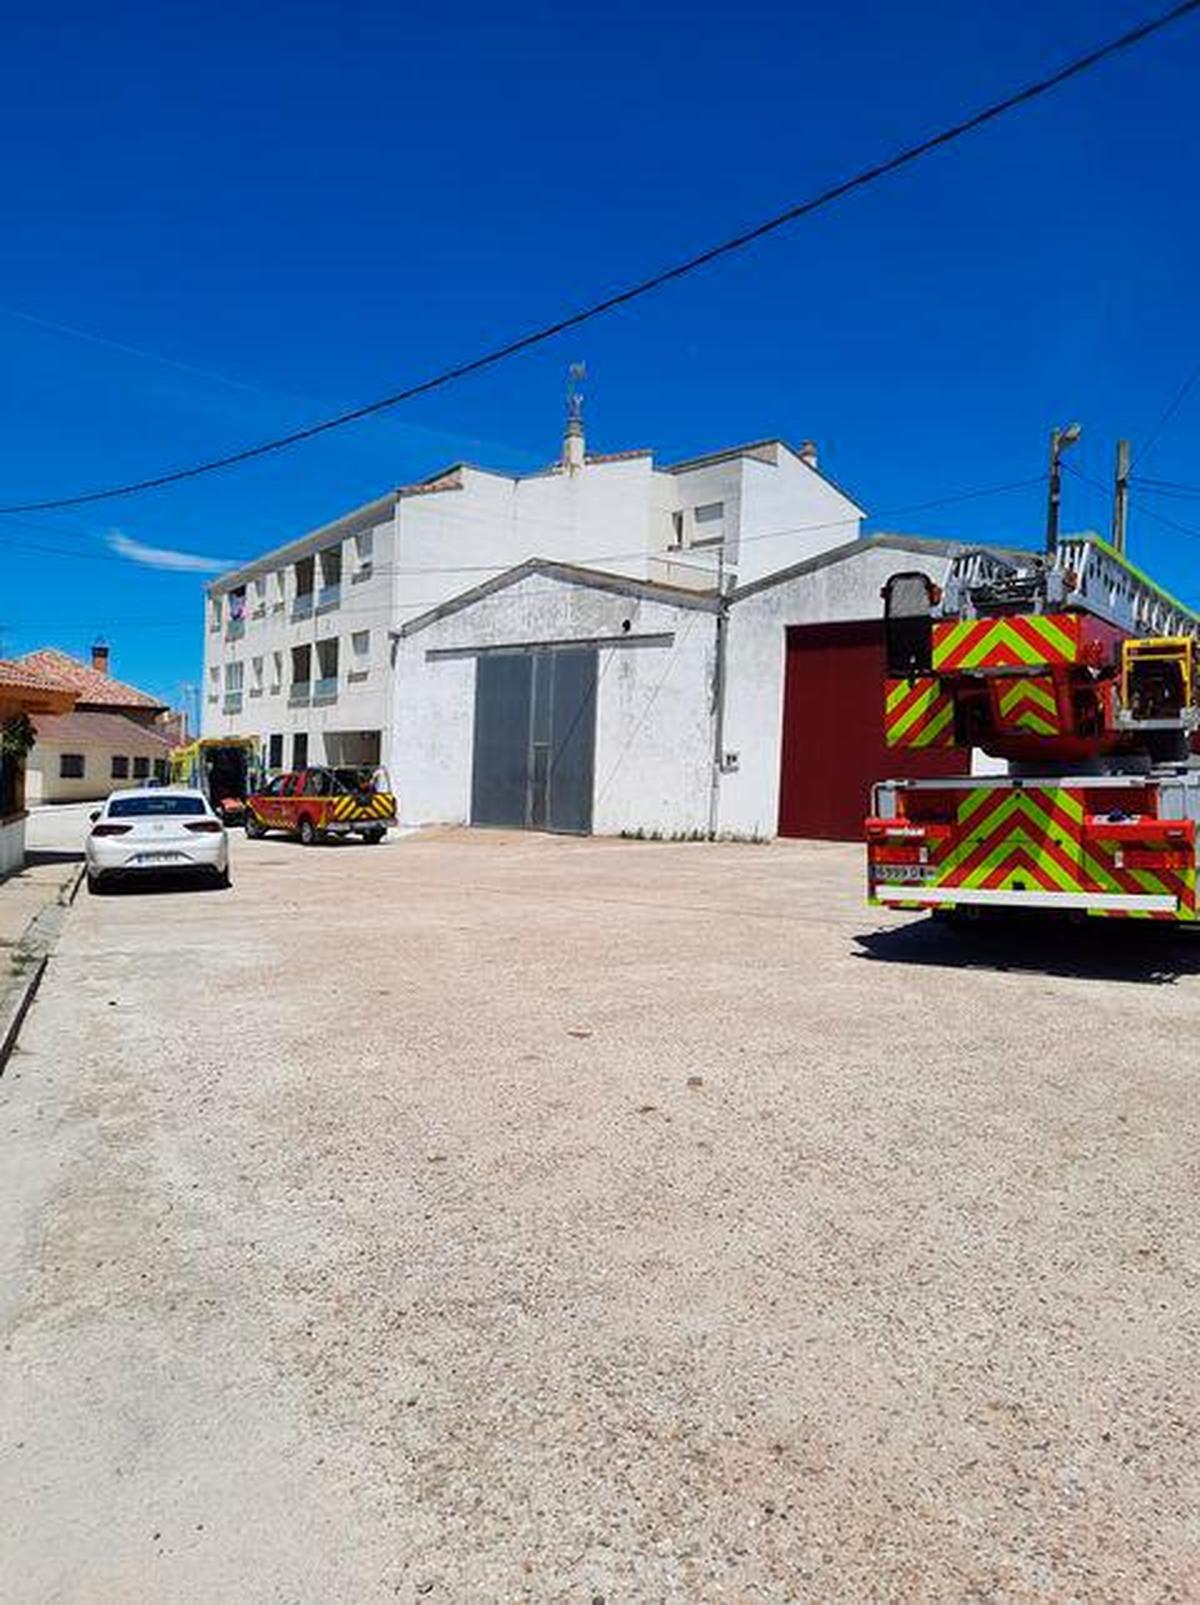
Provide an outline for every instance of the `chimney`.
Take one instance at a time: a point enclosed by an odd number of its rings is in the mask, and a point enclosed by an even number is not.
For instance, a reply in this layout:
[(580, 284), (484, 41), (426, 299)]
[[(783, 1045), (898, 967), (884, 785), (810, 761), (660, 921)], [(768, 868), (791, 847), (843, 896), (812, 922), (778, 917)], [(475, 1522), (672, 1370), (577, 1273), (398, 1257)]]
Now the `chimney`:
[(109, 671), (109, 661), (110, 649), (106, 642), (99, 638), (92, 646), (92, 666), (93, 670), (106, 676)]
[(579, 387), (586, 373), (584, 363), (572, 363), (569, 370), (567, 422), (563, 443), (562, 460), (564, 469), (573, 475), (584, 467), (586, 459), (586, 449), (582, 418), (582, 393)]
[(816, 470), (818, 466), (818, 453), (816, 443), (811, 440), (806, 440), (800, 445), (797, 455), (811, 468)]

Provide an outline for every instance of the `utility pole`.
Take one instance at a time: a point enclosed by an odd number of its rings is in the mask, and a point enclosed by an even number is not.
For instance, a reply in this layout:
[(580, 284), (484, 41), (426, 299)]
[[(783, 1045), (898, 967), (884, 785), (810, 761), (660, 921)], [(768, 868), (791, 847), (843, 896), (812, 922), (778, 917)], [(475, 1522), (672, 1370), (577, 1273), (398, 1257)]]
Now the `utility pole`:
[(1121, 439), (1117, 441), (1112, 530), (1112, 546), (1123, 556), (1126, 550), (1128, 502), (1128, 486), (1131, 464), (1130, 440)]
[(718, 549), (717, 586), (717, 610), (715, 624), (715, 646), (712, 699), (713, 711), (713, 750), (711, 770), (708, 829), (708, 840), (715, 840), (718, 832), (719, 820), (720, 783), (725, 764), (724, 745), (724, 726), (728, 606), (725, 591), (725, 545), (724, 536)]
[(1071, 423), (1063, 428), (1055, 427), (1051, 430), (1050, 445), (1045, 549), (1047, 558), (1053, 559), (1057, 551), (1059, 534), (1061, 496), (1061, 454), (1078, 441), (1082, 432), (1079, 423)]

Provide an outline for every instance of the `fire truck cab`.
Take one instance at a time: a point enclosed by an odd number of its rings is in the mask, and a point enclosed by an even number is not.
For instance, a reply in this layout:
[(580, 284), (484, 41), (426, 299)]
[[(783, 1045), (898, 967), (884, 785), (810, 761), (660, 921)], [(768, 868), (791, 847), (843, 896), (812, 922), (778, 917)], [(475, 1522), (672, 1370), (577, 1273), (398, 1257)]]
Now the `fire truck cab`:
[(306, 846), (331, 837), (356, 835), (369, 844), (381, 843), (396, 818), (396, 804), (387, 773), (382, 767), (317, 767), (277, 774), (257, 787), (246, 803), (245, 829), (248, 837), (259, 838), (274, 830), (293, 834)]

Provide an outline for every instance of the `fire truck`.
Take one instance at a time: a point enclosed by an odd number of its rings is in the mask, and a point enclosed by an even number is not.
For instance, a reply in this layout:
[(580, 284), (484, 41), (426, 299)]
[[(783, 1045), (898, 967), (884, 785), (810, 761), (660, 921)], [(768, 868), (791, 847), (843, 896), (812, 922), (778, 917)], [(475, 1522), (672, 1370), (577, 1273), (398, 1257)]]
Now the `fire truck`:
[(1098, 536), (1065, 539), (1044, 557), (967, 551), (954, 560), (943, 591), (922, 573), (896, 573), (884, 587), (886, 668), (884, 725), (886, 744), (894, 749), (955, 748), (987, 755), (998, 772), (937, 780), (888, 780), (874, 785), (866, 832), (869, 901), (874, 905), (970, 918), (995, 908), (1053, 910), (1082, 915), (1194, 922), (1197, 917), (1197, 825), (1200, 820), (1200, 770), (1191, 756), (1200, 742), (1200, 616), (1181, 605)]

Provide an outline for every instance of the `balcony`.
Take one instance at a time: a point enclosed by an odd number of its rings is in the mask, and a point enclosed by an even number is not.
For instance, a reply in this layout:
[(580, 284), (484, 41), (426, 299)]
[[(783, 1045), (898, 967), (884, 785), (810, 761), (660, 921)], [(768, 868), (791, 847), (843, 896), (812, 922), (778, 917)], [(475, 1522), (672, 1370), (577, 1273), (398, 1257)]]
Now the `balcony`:
[(250, 698), (260, 698), (263, 694), (263, 690), (262, 686), (252, 686), (249, 691)]
[(312, 701), (317, 704), (335, 702), (338, 695), (338, 677), (334, 676), (319, 679), (315, 682)]
[(368, 680), (370, 670), (366, 667), (349, 670), (347, 677), (348, 683), (360, 683)]
[(291, 620), (296, 621), (311, 617), (313, 613), (314, 598), (313, 593), (310, 591), (299, 594), (294, 598), (291, 611)]
[(231, 618), (227, 624), (224, 637), (228, 641), (234, 641), (242, 638), (245, 633), (245, 618)]
[(317, 599), (317, 610), (318, 614), (324, 613), (340, 607), (341, 599), (341, 585), (339, 583), (325, 586), (319, 591)]
[(242, 711), (243, 703), (243, 693), (239, 690), (226, 692), (224, 697), (223, 710), (225, 714), (237, 714)]
[(289, 706), (308, 705), (312, 700), (312, 681), (293, 681), (289, 687), (288, 702)]

